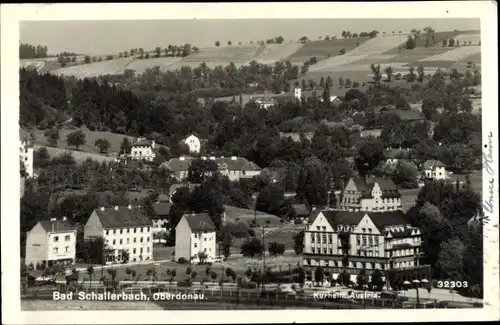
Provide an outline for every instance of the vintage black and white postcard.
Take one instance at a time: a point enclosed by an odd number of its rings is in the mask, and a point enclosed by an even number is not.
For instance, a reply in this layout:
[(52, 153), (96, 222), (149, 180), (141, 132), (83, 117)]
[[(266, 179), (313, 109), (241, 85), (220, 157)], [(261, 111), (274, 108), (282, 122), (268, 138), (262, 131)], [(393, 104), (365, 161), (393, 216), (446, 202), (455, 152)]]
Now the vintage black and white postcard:
[(220, 323), (302, 322), (499, 320), (497, 17), (494, 1), (460, 1), (456, 2), (124, 4), (47, 4), (1, 5), (2, 162), (2, 314), (6, 324), (57, 323)]

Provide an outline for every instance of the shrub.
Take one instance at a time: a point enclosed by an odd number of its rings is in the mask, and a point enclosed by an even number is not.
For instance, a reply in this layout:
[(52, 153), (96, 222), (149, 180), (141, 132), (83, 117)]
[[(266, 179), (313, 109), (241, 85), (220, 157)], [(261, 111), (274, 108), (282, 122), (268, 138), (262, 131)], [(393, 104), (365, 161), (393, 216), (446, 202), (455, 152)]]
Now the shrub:
[(188, 264), (188, 262), (185, 258), (181, 257), (180, 257), (177, 262), (180, 264)]
[(256, 289), (257, 287), (257, 283), (253, 282), (248, 282), (246, 283), (244, 282), (240, 284), (240, 288), (245, 289)]
[(192, 285), (192, 281), (189, 279), (185, 279), (185, 280), (177, 282), (177, 286), (180, 287), (191, 287)]

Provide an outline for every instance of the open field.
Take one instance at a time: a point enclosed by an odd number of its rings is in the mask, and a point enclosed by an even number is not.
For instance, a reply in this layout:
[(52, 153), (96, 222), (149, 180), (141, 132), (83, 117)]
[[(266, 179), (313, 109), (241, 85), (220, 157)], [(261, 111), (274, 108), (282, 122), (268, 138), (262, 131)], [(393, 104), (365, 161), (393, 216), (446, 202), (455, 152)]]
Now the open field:
[[(444, 32), (436, 32), (435, 35), (435, 41), (434, 45), (429, 48), (436, 47), (441, 47), (442, 45), (442, 41), (446, 39), (447, 40), (450, 38), (455, 37), (461, 34), (467, 33), (469, 32), (459, 31), (448, 31)], [(416, 39), (416, 48), (425, 48), (426, 39), (426, 35), (421, 35), (420, 37)], [(396, 54), (399, 52), (398, 51), (397, 47), (396, 47), (384, 53), (387, 54)], [(478, 33), (475, 31), (469, 31), (472, 33)], [(405, 38), (405, 42), (408, 36), (406, 34)]]
[(377, 58), (386, 51), (394, 47), (396, 47), (405, 41), (406, 36), (387, 36), (383, 37), (377, 37), (369, 40), (343, 55), (324, 60), (310, 67), (310, 72), (321, 71), (331, 71), (340, 66), (351, 63), (374, 56)]
[(454, 38), (455, 40), (460, 42), (460, 44), (467, 42), (471, 42), (471, 44), (477, 45), (480, 40), (481, 40), (480, 35), (480, 33), (476, 33), (478, 34), (461, 34), (459, 35)]
[(166, 71), (172, 65), (182, 59), (181, 57), (161, 57), (159, 58), (141, 59), (137, 59), (132, 61), (121, 69), (116, 70), (116, 73), (123, 73), (125, 69), (130, 69), (134, 70), (136, 74), (142, 74), (146, 69), (151, 68), (158, 66), (161, 71)]
[[(106, 156), (101, 154), (93, 153), (89, 152), (77, 151), (73, 149), (66, 149), (50, 147), (47, 146), (46, 148), (51, 158), (64, 154), (68, 152), (72, 155), (77, 163), (82, 163), (89, 158), (95, 160), (99, 162), (107, 161), (111, 161), (116, 158), (113, 156)], [(34, 150), (39, 150), (42, 146), (38, 145), (34, 145)]]
[(263, 51), (263, 47), (259, 46), (249, 46), (230, 46), (216, 47), (206, 48), (200, 49), (199, 53), (192, 54), (184, 58), (180, 63), (187, 62), (197, 62), (198, 64), (204, 61), (207, 62), (229, 62), (242, 63), (252, 59)]
[[(91, 131), (85, 128), (77, 129), (63, 128), (59, 131), (60, 139), (57, 145), (57, 148), (64, 149), (76, 149), (73, 147), (68, 147), (66, 143), (66, 139), (67, 135), (77, 130), (81, 130), (85, 134), (86, 142), (84, 145), (80, 146), (79, 151), (100, 154), (99, 150), (94, 144), (97, 139), (107, 139), (110, 143), (110, 147), (108, 150), (109, 154), (113, 155), (119, 152), (121, 143), (126, 136), (133, 143), (135, 139), (132, 137), (120, 134), (109, 132), (95, 131)], [(47, 146), (46, 138), (44, 135), (44, 130), (34, 129), (36, 130), (32, 130), (35, 136), (33, 143), (37, 145), (43, 146)]]
[(440, 54), (428, 57), (420, 60), (421, 61), (458, 61), (466, 58), (473, 55), (480, 53), (481, 49), (481, 46), (461, 46)]
[(166, 69), (170, 71), (179, 70), (183, 67), (189, 67), (193, 69), (197, 67), (203, 62), (205, 63), (207, 67), (211, 69), (215, 69), (218, 65), (223, 67), (227, 66), (231, 63), (234, 63), (235, 67), (238, 68), (242, 66), (247, 64), (247, 62), (234, 62), (229, 60), (227, 61), (186, 61), (182, 60), (177, 62), (176, 62), (171, 65)]
[(277, 61), (281, 61), (286, 59), (302, 48), (305, 44), (297, 43), (286, 43), (282, 44), (266, 44), (263, 49), (261, 53), (252, 59), (256, 61), (261, 64), (272, 65)]
[[(304, 46), (299, 49), (288, 58), (293, 64), (303, 63), (304, 61), (308, 60), (312, 57), (315, 57), (319, 60), (323, 60), (330, 56), (335, 56), (339, 55), (340, 51), (344, 48), (347, 53), (353, 49), (356, 48), (358, 40), (356, 39), (336, 39), (334, 40), (329, 40), (313, 41), (305, 43)], [(360, 44), (362, 44), (370, 38), (365, 37), (359, 39)]]
[(254, 210), (240, 208), (232, 206), (224, 206), (226, 210), (225, 209), (226, 216), (226, 220), (230, 222), (236, 222), (236, 220), (244, 222), (250, 224), (254, 220), (254, 216), (257, 220), (257, 225), (267, 225), (268, 220), (270, 226), (276, 226), (280, 225), (280, 219), (276, 216), (264, 213), (265, 212), (256, 211), (254, 214)]
[(51, 72), (57, 75), (70, 75), (79, 78), (92, 77), (96, 77), (100, 75), (113, 74), (118, 74), (122, 72), (128, 64), (135, 60), (129, 57), (127, 58), (122, 58), (105, 61), (98, 62), (87, 64), (68, 67), (57, 69)]

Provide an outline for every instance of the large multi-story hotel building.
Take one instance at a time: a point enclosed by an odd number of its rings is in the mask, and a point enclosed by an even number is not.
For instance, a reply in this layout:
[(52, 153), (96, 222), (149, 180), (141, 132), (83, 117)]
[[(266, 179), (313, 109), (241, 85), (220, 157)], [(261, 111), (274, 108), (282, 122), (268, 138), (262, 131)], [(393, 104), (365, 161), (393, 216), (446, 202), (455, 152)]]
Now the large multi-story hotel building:
[(102, 207), (94, 210), (85, 225), (84, 230), (84, 239), (91, 239), (99, 237), (104, 238), (105, 244), (105, 248), (110, 252), (106, 257), (106, 263), (122, 262), (124, 258), (123, 253), (125, 250), (129, 256), (129, 262), (136, 262), (153, 260), (153, 224), (150, 218), (146, 216), (140, 207), (133, 207), (129, 205), (128, 207), (116, 207), (106, 208)]
[(357, 179), (351, 179), (343, 190), (341, 209), (337, 210), (316, 210), (311, 217), (311, 222), (305, 232), (304, 239), (303, 264), (304, 268), (309, 271), (310, 277), (318, 266), (324, 267), (326, 273), (331, 273), (334, 278), (344, 270), (353, 275), (358, 274), (360, 270), (390, 270), (410, 268), (418, 266), (421, 247), (421, 235), (420, 230), (409, 223), (406, 216), (400, 209), (400, 195), (392, 181), (378, 180), (367, 184)]
[(401, 196), (396, 186), (392, 180), (383, 178), (371, 178), (365, 179), (357, 177), (359, 178), (351, 178), (348, 182), (343, 191), (340, 200), (339, 209), (347, 211), (370, 211), (374, 212), (395, 211), (402, 208), (401, 201)]

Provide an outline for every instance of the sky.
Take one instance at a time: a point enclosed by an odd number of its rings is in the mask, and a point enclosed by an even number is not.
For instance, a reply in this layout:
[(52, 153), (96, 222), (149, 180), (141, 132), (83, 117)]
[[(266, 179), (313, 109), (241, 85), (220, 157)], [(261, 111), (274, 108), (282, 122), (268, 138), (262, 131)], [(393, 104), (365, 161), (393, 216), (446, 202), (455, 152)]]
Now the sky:
[(376, 30), (388, 33), (395, 31), (409, 32), (413, 28), (422, 29), (428, 25), (437, 31), (466, 30), (480, 30), (480, 20), (468, 18), (412, 19), (344, 19), (332, 18), (330, 19), (234, 19), (150, 20), (66, 21), (25, 21), (20, 23), (20, 43), (38, 44), (47, 46), (49, 53), (56, 54), (65, 51), (95, 55), (113, 54), (134, 48), (143, 48), (147, 50), (152, 50), (158, 46), (164, 48), (170, 44), (177, 45), (188, 43), (201, 48), (214, 46), (214, 42), (218, 40), (225, 45), (230, 39), (234, 45), (240, 42), (244, 44), (250, 41), (263, 40), (282, 35), (287, 43), (306, 35), (311, 41), (327, 35), (340, 37), (341, 31), (346, 30), (356, 32)]

